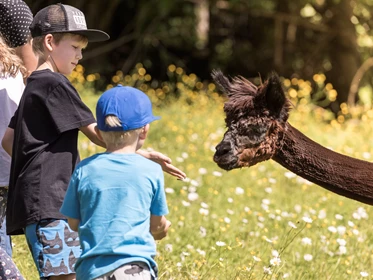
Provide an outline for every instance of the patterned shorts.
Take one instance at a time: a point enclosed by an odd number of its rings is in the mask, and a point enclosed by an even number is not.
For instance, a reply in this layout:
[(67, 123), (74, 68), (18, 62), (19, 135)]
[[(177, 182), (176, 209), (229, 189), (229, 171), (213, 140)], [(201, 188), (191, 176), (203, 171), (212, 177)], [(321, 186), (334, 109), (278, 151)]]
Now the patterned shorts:
[(149, 268), (147, 264), (142, 262), (133, 262), (124, 265), (115, 270), (100, 277), (95, 279), (96, 280), (150, 280), (154, 279), (151, 274)]
[(48, 277), (75, 273), (74, 266), (81, 253), (81, 249), (77, 232), (71, 230), (66, 220), (46, 219), (37, 223), (29, 225), (25, 228), (25, 236), (41, 279), (48, 279)]

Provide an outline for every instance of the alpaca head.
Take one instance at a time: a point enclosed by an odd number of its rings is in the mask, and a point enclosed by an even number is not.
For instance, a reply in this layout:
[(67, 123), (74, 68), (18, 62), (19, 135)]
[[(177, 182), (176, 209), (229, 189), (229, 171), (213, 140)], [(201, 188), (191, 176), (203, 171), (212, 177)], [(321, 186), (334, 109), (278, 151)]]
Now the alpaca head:
[(234, 78), (230, 80), (219, 71), (213, 71), (212, 76), (214, 80), (224, 92), (228, 98), (224, 105), (225, 119), (227, 129), (222, 140), (216, 147), (216, 151), (214, 155), (214, 160), (222, 169), (229, 170), (236, 168), (247, 167), (255, 165), (256, 163), (270, 159), (275, 153), (277, 149), (281, 147), (282, 143), (283, 134), (288, 116), (290, 104), (284, 93), (279, 77), (273, 72), (264, 83), (258, 87), (246, 79), (240, 76)]

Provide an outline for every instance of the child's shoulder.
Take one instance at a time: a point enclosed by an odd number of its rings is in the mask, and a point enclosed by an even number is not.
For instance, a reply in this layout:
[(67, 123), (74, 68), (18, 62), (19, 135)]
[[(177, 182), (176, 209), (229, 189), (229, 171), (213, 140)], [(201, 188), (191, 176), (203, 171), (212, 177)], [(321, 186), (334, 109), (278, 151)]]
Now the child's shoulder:
[(37, 70), (32, 73), (28, 79), (28, 83), (31, 82), (35, 81), (39, 84), (43, 84), (56, 85), (63, 84), (67, 83), (70, 84), (69, 80), (63, 75), (59, 73), (53, 72), (48, 69), (45, 69), (41, 70)]

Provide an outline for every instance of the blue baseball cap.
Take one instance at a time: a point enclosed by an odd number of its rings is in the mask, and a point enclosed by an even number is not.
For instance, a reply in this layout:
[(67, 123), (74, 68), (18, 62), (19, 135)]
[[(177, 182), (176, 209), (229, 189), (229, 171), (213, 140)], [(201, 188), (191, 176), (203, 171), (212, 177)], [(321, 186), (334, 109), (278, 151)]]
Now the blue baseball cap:
[[(140, 128), (156, 120), (160, 119), (160, 117), (153, 116), (152, 111), (152, 105), (150, 100), (146, 94), (136, 88), (119, 85), (104, 92), (98, 101), (96, 108), (97, 125), (99, 130), (104, 131), (126, 131)], [(109, 127), (105, 122), (106, 117), (110, 115), (117, 116), (121, 123), (121, 127)]]

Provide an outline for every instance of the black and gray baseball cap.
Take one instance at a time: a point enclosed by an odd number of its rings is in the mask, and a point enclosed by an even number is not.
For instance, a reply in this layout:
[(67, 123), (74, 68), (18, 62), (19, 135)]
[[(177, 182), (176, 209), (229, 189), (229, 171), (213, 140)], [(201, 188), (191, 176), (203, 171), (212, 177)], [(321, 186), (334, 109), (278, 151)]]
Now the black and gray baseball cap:
[(29, 27), (33, 19), (33, 15), (29, 7), (24, 1), (20, 0), (0, 0), (0, 32), (2, 36), (6, 41), (10, 47), (17, 47), (26, 44), (30, 33)]
[(34, 19), (30, 26), (31, 34), (33, 38), (49, 34), (58, 33), (69, 33), (78, 34), (83, 36), (87, 38), (89, 42), (95, 42), (106, 41), (111, 37), (103, 31), (94, 29), (88, 29), (86, 23), (85, 17), (83, 13), (78, 9), (69, 5), (59, 4), (48, 6), (39, 11), (34, 17)]

